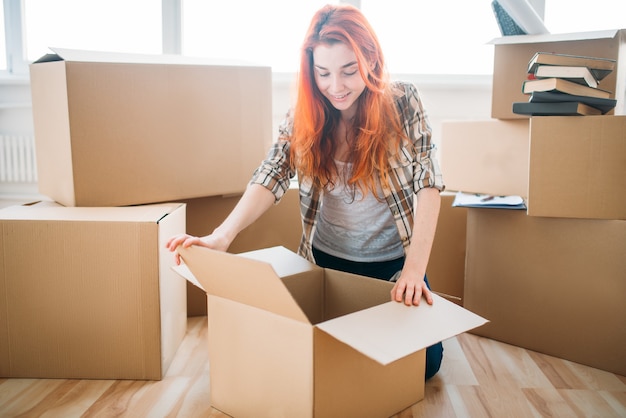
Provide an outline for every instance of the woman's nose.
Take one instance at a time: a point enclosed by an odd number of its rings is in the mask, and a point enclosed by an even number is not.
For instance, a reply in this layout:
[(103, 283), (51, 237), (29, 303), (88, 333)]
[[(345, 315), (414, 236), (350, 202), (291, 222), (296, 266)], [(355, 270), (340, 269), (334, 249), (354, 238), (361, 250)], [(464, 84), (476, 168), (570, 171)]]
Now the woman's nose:
[(330, 88), (331, 86), (331, 91), (337, 93), (335, 92), (340, 92), (343, 86), (342, 83), (341, 78), (337, 76), (333, 76), (331, 77), (331, 81)]

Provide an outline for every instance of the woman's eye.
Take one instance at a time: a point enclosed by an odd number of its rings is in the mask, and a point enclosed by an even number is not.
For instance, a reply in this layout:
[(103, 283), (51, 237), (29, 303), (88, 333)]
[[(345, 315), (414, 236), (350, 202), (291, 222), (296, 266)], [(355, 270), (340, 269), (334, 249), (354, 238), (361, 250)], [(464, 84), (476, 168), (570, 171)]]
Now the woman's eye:
[(349, 72), (343, 73), (347, 76), (351, 76), (355, 75), (358, 71), (359, 70), (355, 70), (351, 72)]
[(321, 74), (323, 73), (319, 73), (317, 74), (321, 77), (327, 77), (331, 74), (329, 73), (325, 73)]

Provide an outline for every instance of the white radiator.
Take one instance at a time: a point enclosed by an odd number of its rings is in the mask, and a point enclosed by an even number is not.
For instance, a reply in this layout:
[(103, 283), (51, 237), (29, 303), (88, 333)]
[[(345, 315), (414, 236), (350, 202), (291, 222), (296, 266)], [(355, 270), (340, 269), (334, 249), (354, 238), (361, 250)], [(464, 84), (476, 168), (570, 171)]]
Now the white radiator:
[(37, 173), (34, 138), (32, 135), (0, 135), (0, 182), (7, 183), (37, 183)]

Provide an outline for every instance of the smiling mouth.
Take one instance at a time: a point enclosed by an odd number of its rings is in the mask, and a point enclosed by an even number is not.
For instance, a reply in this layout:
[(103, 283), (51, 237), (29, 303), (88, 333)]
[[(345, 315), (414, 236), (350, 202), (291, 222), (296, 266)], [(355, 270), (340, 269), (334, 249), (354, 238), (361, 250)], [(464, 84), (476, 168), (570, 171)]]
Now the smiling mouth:
[(336, 96), (338, 95), (332, 95), (333, 98), (337, 100), (341, 100), (347, 97), (348, 95), (348, 93), (345, 93), (347, 94)]

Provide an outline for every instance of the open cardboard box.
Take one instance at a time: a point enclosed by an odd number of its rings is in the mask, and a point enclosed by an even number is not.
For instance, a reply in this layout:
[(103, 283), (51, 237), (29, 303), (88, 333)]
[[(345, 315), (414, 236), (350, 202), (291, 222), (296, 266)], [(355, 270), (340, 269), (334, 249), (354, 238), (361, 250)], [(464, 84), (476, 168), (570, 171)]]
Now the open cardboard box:
[(388, 417), (423, 399), (425, 348), (433, 344), (484, 324), (486, 320), (436, 295), (432, 307), (424, 301), (417, 308), (390, 301), (391, 283), (319, 267), (283, 247), (274, 247), (236, 255), (198, 247), (178, 248), (185, 264), (173, 268), (181, 275), (206, 291), (208, 296), (208, 315), (211, 406), (233, 416), (340, 417)]

